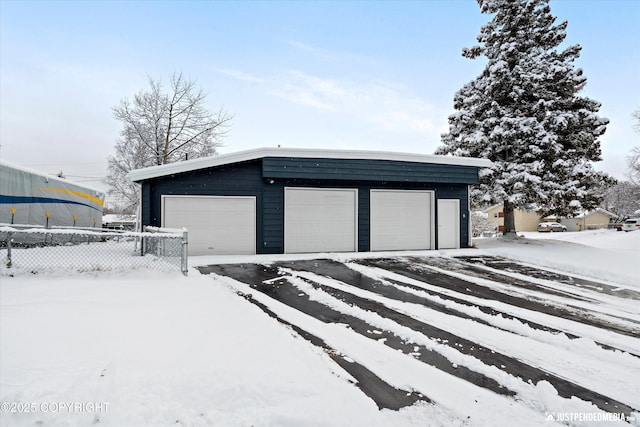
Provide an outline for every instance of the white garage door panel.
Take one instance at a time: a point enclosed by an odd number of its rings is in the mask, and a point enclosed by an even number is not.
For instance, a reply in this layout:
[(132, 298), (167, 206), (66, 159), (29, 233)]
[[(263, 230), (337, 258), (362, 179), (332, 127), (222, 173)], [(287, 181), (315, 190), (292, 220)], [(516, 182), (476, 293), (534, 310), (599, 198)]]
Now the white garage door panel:
[(371, 190), (370, 197), (370, 243), (372, 251), (391, 250), (419, 250), (432, 248), (432, 217), (433, 191), (389, 190)]
[(189, 233), (189, 255), (243, 254), (254, 254), (256, 242), (256, 197), (196, 196), (164, 196), (163, 201), (163, 225), (170, 228), (179, 227), (186, 227)]
[(333, 252), (356, 251), (356, 237), (357, 191), (353, 189), (323, 189), (301, 188), (285, 188), (285, 253)]

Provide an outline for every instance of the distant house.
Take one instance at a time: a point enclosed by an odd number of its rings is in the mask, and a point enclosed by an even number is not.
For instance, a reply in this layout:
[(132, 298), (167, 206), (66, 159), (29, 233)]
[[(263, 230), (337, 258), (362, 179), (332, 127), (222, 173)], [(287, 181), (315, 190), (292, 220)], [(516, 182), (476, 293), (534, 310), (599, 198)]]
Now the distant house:
[(136, 225), (137, 220), (137, 216), (133, 215), (107, 214), (103, 215), (102, 224), (103, 228), (119, 230), (118, 229), (134, 230)]
[[(525, 210), (515, 209), (514, 214), (516, 231), (537, 231), (538, 224), (542, 222), (557, 222), (562, 224), (567, 227), (567, 231), (578, 231), (608, 228), (609, 224), (616, 216), (616, 215), (601, 208), (597, 208), (594, 210), (588, 211), (573, 218), (566, 218), (554, 216), (541, 217), (536, 210)], [(503, 231), (504, 227), (504, 220), (503, 205), (499, 204), (491, 207), (483, 211), (487, 214), (488, 220), (496, 225), (498, 231)]]
[(568, 231), (580, 231), (598, 229), (606, 229), (609, 225), (616, 217), (616, 215), (601, 208), (597, 208), (594, 210), (585, 212), (573, 218), (565, 218), (554, 216), (547, 216), (540, 221), (549, 222), (558, 222), (566, 226)]
[[(537, 211), (533, 210), (528, 210), (514, 209), (514, 216), (516, 231), (537, 231), (537, 227), (540, 222), (542, 222), (541, 218)], [(499, 204), (491, 207), (483, 211), (487, 214), (489, 221), (495, 223), (498, 231), (500, 232), (504, 231), (504, 218), (503, 205)]]
[(609, 224), (616, 216), (616, 215), (601, 208), (596, 208), (595, 210), (586, 212), (574, 218), (566, 218), (561, 222), (567, 227), (568, 231), (578, 231), (598, 229), (607, 229)]

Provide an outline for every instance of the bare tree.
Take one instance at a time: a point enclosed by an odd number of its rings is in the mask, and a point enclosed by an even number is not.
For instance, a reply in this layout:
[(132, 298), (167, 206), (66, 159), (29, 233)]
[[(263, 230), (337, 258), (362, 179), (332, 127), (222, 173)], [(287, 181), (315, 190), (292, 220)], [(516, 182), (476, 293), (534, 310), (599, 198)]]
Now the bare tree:
[[(618, 215), (618, 220), (621, 221), (631, 216), (640, 209), (640, 145), (632, 148), (626, 159), (628, 168), (626, 174), (627, 180), (620, 181), (608, 190), (603, 205), (604, 208)], [(637, 109), (632, 115), (634, 122), (633, 127), (636, 132), (640, 133), (640, 109)]]
[[(640, 146), (635, 146), (631, 151), (630, 155), (627, 156), (628, 176), (631, 183), (640, 188)], [(633, 125), (634, 130), (640, 134), (640, 109), (636, 109), (632, 114), (635, 122)]]
[(145, 167), (170, 163), (188, 159), (215, 155), (223, 137), (227, 135), (232, 116), (222, 109), (212, 113), (205, 106), (207, 96), (202, 90), (197, 88), (195, 81), (185, 78), (182, 73), (178, 74), (171, 75), (169, 93), (164, 93), (162, 81), (149, 78), (149, 89), (140, 91), (131, 100), (124, 98), (113, 109), (114, 118), (122, 122), (123, 128), (115, 147), (116, 154), (108, 158), (109, 169), (106, 181), (110, 188), (110, 193), (118, 198), (118, 202), (125, 211), (130, 211), (135, 208), (139, 200), (137, 187), (125, 179), (126, 175), (132, 170)]
[(627, 156), (628, 174), (629, 180), (635, 185), (640, 187), (640, 146), (635, 146), (631, 151), (631, 155)]
[(616, 185), (609, 187), (602, 205), (603, 208), (617, 215), (617, 221), (622, 221), (631, 216), (640, 209), (640, 186), (630, 181), (619, 181)]
[(471, 212), (470, 216), (472, 227), (472, 237), (479, 237), (485, 232), (498, 233), (498, 227), (497, 223), (491, 220), (486, 213), (479, 211)]

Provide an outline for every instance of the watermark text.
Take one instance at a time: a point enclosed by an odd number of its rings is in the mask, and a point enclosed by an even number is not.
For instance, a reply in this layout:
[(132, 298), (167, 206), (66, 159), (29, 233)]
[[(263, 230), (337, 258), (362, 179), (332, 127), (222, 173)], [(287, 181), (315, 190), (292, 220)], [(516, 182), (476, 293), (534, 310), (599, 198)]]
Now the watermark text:
[(108, 413), (110, 402), (41, 402), (37, 403), (33, 402), (24, 402), (2, 401), (0, 404), (0, 413), (34, 413), (38, 412), (49, 413)]
[(553, 412), (547, 413), (546, 420), (548, 421), (563, 422), (573, 422), (577, 421), (584, 422), (598, 422), (619, 421), (628, 422), (635, 421), (635, 417), (627, 415), (623, 413), (603, 412)]

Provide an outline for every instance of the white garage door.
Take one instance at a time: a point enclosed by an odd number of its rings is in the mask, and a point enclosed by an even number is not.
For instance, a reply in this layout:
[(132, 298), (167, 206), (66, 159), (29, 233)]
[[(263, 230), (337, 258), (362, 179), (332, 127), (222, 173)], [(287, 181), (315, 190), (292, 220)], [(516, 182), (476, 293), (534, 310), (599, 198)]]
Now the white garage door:
[(371, 190), (370, 197), (370, 246), (372, 251), (393, 250), (415, 250), (430, 249), (434, 247), (433, 220), (433, 201), (434, 195), (433, 191), (393, 190)]
[(256, 197), (202, 196), (163, 196), (163, 226), (171, 228), (186, 227), (188, 231), (190, 255), (243, 254), (255, 254), (256, 244)]
[(357, 190), (351, 189), (285, 188), (285, 224), (284, 228), (286, 253), (333, 252), (345, 252), (356, 251), (357, 231)]

